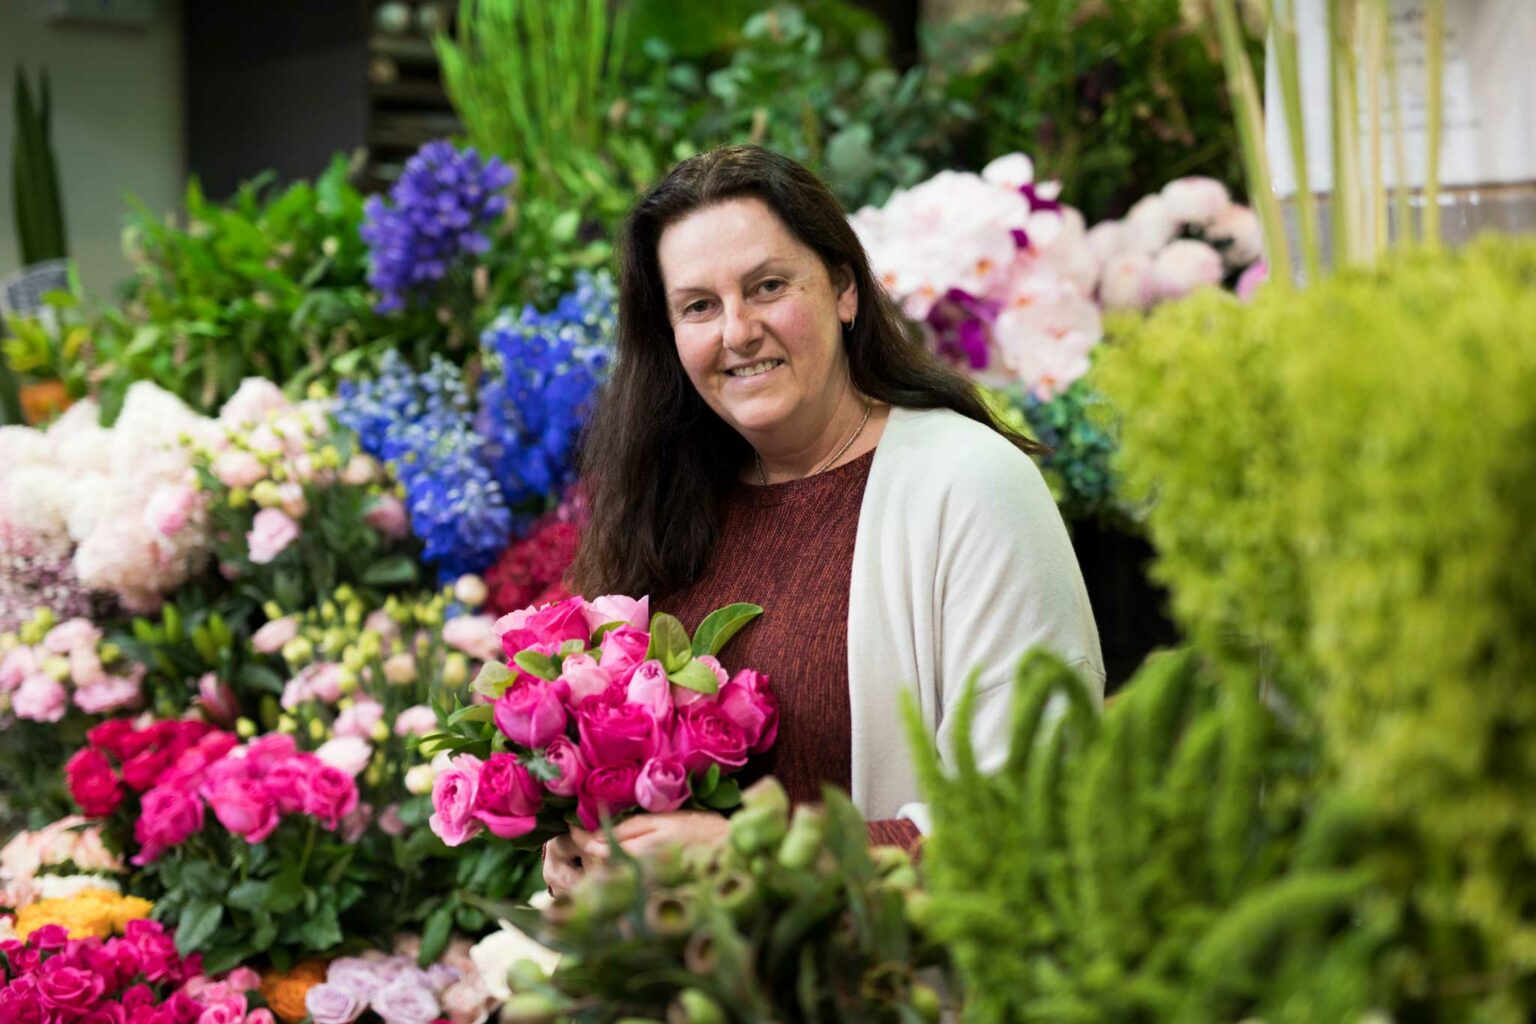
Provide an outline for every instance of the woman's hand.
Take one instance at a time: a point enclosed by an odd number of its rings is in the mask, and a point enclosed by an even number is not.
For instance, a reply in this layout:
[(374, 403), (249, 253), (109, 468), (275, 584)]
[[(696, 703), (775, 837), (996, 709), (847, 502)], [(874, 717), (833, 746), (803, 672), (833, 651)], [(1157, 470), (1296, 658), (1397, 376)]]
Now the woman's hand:
[[(729, 820), (718, 814), (694, 811), (675, 811), (655, 814), (644, 813), (628, 818), (614, 827), (613, 832), (621, 847), (632, 856), (640, 858), (674, 845), (688, 848), (722, 843), (729, 832)], [(573, 829), (571, 833), (584, 863), (606, 862), (610, 852), (607, 839), (602, 833)]]
[[(558, 896), (570, 890), (584, 875), (581, 851), (575, 833), (581, 830), (573, 830), (572, 834), (558, 836), (546, 842), (544, 849), (543, 877), (551, 893)], [(590, 833), (580, 832), (583, 838), (589, 837)]]

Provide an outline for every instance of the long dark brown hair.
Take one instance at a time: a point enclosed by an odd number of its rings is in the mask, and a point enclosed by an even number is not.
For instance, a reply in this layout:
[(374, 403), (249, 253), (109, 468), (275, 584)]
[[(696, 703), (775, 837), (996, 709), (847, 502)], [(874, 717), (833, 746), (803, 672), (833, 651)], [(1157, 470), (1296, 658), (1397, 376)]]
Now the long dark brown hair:
[(583, 443), (580, 467), (592, 511), (571, 576), (578, 593), (669, 594), (691, 584), (704, 569), (720, 530), (722, 498), (752, 454), (749, 444), (709, 408), (691, 384), (677, 355), (657, 252), (662, 230), (697, 210), (737, 198), (754, 197), (765, 203), (800, 242), (816, 252), (835, 283), (848, 268), (857, 287), (858, 306), (853, 329), (843, 334), (852, 383), (859, 393), (893, 406), (922, 409), (947, 408), (992, 428), (1029, 454), (1044, 450), (994, 419), (971, 382), (937, 360), (874, 277), (864, 249), (833, 194), (814, 175), (793, 160), (753, 145), (720, 147), (680, 163), (631, 210), (620, 240), (617, 359)]

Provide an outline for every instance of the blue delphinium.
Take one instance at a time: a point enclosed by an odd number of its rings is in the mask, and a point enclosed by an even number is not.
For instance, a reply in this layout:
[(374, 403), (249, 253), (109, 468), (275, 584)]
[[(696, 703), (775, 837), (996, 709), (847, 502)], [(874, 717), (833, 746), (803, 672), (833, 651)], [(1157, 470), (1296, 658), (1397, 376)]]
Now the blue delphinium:
[(529, 304), (515, 317), (509, 309), (496, 319), (481, 337), (487, 372), (480, 396), (481, 406), (477, 426), (486, 438), (485, 456), (512, 507), (540, 501), (564, 488), (573, 477), (572, 451), (611, 357), (616, 317), (614, 286), (610, 275), (581, 273), (574, 290), (563, 295), (553, 310), (543, 314)]
[(504, 192), (514, 180), (514, 172), (497, 158), (483, 159), (472, 147), (461, 151), (449, 142), (438, 141), (425, 144), (406, 164), (400, 178), (391, 190), (389, 203), (377, 195), (368, 199), (360, 235), (370, 250), (369, 283), (381, 294), (377, 309), (381, 313), (402, 309), (416, 299), (429, 299), (439, 283), (467, 257), (485, 252), (491, 243), (486, 232), (507, 207)]
[(436, 564), (442, 581), (485, 569), (506, 544), (515, 525), (505, 497), (484, 457), (485, 440), (471, 427), (472, 413), (460, 369), (438, 357), (427, 371), (415, 372), (391, 351), (375, 381), (342, 383), (336, 418), (358, 434), (363, 450), (391, 465), (404, 488), (412, 531), (424, 541), (423, 558)]

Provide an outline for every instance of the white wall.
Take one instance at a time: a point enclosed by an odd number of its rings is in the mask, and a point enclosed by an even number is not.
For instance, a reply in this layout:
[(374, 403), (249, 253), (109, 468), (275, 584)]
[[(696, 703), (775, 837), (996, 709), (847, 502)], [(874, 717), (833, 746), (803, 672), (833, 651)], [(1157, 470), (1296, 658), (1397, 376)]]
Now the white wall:
[(139, 30), (50, 22), (48, 0), (0, 0), (0, 277), (19, 267), (11, 188), (11, 152), (14, 141), (14, 79), (16, 63), (23, 61), (33, 82), (40, 66), (49, 69), (53, 101), (52, 139), (58, 161), (68, 245), (88, 291), (105, 299), (129, 271), (119, 246), (128, 192), (137, 196), (156, 212), (176, 208), (185, 184), (184, 126), (180, 13), (175, 0), (154, 0), (155, 15), (149, 28)]

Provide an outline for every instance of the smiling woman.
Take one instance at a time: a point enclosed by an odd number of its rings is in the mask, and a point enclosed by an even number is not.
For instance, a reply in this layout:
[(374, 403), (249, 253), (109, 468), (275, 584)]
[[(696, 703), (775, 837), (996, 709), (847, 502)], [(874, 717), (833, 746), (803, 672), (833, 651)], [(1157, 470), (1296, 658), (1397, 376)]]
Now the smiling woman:
[[(935, 360), (875, 280), (856, 235), (827, 187), (795, 162), (756, 147), (733, 145), (684, 161), (636, 205), (622, 236), (618, 357), (585, 445), (582, 468), (593, 514), (571, 581), (578, 592), (648, 594), (692, 629), (710, 608), (739, 600), (764, 606), (763, 618), (733, 642), (732, 655), (769, 673), (780, 702), (780, 739), (759, 768), (777, 775), (794, 801), (814, 801), (825, 783), (848, 788), (877, 840), (914, 846), (925, 819), (910, 758), (901, 745), (900, 692), (909, 690), (943, 751), (950, 745), (955, 705), (972, 670), (981, 668), (973, 741), (985, 768), (1003, 761), (1010, 671), (1023, 651), (1046, 646), (1102, 682), (1102, 662), (1092, 614), (1066, 531), (1031, 455), (1040, 449), (993, 419), (970, 383)], [(636, 816), (615, 832), (633, 853), (667, 842), (709, 842), (724, 834), (723, 818), (677, 813)], [(576, 835), (551, 843), (545, 873), (553, 888), (570, 884), (578, 857), (602, 858), (602, 839)]]

